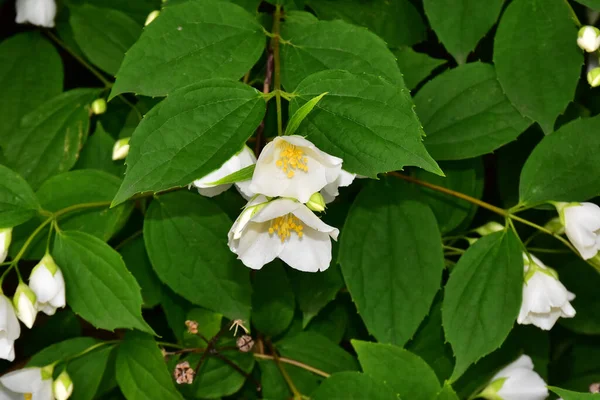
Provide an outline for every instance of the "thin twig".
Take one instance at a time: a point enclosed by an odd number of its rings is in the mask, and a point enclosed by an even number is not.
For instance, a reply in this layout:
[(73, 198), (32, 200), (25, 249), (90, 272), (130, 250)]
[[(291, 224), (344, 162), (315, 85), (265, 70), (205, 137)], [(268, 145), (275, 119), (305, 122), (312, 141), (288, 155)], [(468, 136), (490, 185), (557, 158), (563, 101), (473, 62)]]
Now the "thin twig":
[(271, 41), (274, 57), (274, 89), (276, 92), (277, 122), (278, 135), (281, 136), (283, 133), (282, 112), (281, 89), (280, 53), (279, 51), (280, 43), (280, 26), (282, 14), (281, 5), (277, 4), (273, 19), (273, 36)]
[(302, 398), (302, 394), (298, 390), (293, 382), (293, 381), (280, 361), (280, 357), (268, 339), (266, 342), (270, 350), (273, 355), (273, 358), (276, 364), (288, 386), (293, 395), (294, 399)]
[[(318, 369), (308, 365), (295, 360), (283, 357), (277, 357), (281, 363), (285, 363), (291, 365), (304, 369), (322, 377), (327, 378), (331, 375), (330, 374)], [(275, 357), (270, 355), (254, 353), (254, 357), (260, 359), (272, 360), (275, 361)]]
[[(273, 73), (273, 69), (274, 59), (273, 52), (269, 48), (268, 53), (266, 68), (265, 79), (263, 83), (263, 94), (267, 95), (270, 91), (270, 87), (272, 79)], [(263, 137), (265, 126), (265, 122), (264, 117), (256, 131), (256, 138), (254, 150), (256, 157), (258, 157), (260, 153), (262, 147), (263, 141)], [(265, 107), (268, 108), (268, 101)]]

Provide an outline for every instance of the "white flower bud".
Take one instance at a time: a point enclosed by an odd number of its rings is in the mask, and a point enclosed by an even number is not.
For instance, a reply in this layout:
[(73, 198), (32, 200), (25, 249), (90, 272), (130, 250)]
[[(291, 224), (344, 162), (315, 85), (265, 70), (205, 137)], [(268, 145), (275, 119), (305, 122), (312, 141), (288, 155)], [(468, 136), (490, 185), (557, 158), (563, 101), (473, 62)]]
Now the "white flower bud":
[(508, 365), (501, 370), (493, 377), (488, 385), (477, 397), (493, 400), (545, 400), (548, 396), (548, 390), (544, 381), (533, 369), (533, 363), (530, 357), (526, 355), (522, 355), (519, 359)]
[(592, 258), (597, 254), (600, 249), (600, 207), (595, 204), (583, 202), (585, 203), (555, 203), (555, 206), (564, 225), (567, 236), (576, 249), (579, 251), (583, 259), (587, 260)]
[(106, 112), (107, 107), (107, 103), (106, 102), (103, 98), (95, 99), (91, 106), (91, 110), (93, 114), (98, 115), (100, 115)]
[(13, 361), (15, 357), (14, 343), (19, 337), (21, 332), (19, 323), (12, 303), (10, 299), (3, 295), (0, 295), (0, 358), (5, 359), (9, 361)]
[(505, 229), (502, 225), (497, 222), (493, 221), (492, 221), (480, 227), (475, 229), (476, 232), (482, 236), (484, 236), (497, 232), (501, 231)]
[(160, 11), (158, 10), (154, 10), (148, 15), (144, 25), (145, 26), (149, 25), (152, 22), (160, 15)]
[(37, 309), (49, 315), (53, 315), (57, 308), (65, 307), (66, 303), (65, 294), (65, 284), (62, 272), (56, 264), (50, 254), (46, 254), (38, 264), (34, 267), (29, 278), (29, 285), (31, 289), (35, 294), (37, 299)]
[(0, 229), (0, 263), (4, 262), (8, 254), (9, 247), (12, 239), (12, 228), (3, 228), (5, 229)]
[(126, 158), (128, 154), (130, 147), (129, 142), (131, 138), (129, 137), (117, 140), (113, 148), (113, 150), (112, 159), (116, 161), (117, 160), (121, 160)]
[(555, 234), (562, 234), (565, 232), (565, 228), (559, 217), (555, 217), (549, 221), (544, 225), (544, 228)]
[(16, 0), (16, 23), (22, 24), (27, 23), (50, 28), (54, 27), (54, 19), (56, 15), (56, 7), (55, 0)]
[(597, 67), (590, 70), (587, 75), (587, 80), (591, 87), (596, 87), (600, 86), (600, 67)]
[(53, 383), (53, 393), (57, 400), (67, 400), (71, 395), (73, 391), (73, 383), (71, 379), (66, 370), (64, 370)]
[(312, 195), (309, 199), (306, 205), (310, 210), (317, 212), (321, 212), (325, 210), (325, 201), (323, 197), (320, 193), (317, 192)]
[(579, 47), (587, 52), (595, 52), (600, 46), (600, 31), (598, 28), (591, 26), (584, 26), (578, 31), (578, 36), (577, 43)]
[(32, 327), (35, 321), (37, 313), (36, 302), (37, 301), (35, 293), (22, 281), (18, 286), (15, 294), (13, 298), (13, 302), (17, 311), (17, 316), (28, 328)]

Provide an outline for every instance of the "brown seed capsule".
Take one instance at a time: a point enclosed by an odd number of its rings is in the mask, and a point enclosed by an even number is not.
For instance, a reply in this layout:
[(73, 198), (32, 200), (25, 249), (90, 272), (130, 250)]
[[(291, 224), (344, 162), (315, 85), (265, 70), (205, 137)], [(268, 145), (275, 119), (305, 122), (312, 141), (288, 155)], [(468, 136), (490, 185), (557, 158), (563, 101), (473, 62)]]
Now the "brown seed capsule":
[(254, 342), (251, 336), (247, 335), (243, 335), (237, 339), (236, 344), (238, 348), (241, 352), (247, 352), (251, 351), (254, 345)]
[(242, 328), (247, 335), (249, 332), (249, 331), (244, 325), (244, 321), (240, 319), (237, 319), (232, 322), (230, 328), (229, 327), (230, 332), (233, 328), (234, 330), (234, 336), (238, 335), (237, 334), (238, 328)]
[(190, 320), (187, 320), (185, 323), (189, 333), (194, 335), (198, 333), (198, 322)]
[(192, 384), (194, 379), (195, 373), (193, 369), (192, 369), (187, 361), (185, 361), (178, 364), (177, 365), (174, 371), (174, 376), (177, 384)]
[(600, 393), (600, 383), (592, 383), (589, 387), (589, 391), (592, 393)]

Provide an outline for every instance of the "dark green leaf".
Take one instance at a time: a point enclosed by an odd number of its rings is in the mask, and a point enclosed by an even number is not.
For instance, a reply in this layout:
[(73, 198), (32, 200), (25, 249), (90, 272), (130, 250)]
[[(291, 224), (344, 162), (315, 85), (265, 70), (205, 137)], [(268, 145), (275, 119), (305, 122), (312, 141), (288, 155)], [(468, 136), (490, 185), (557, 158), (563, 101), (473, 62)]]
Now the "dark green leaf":
[(86, 233), (74, 231), (61, 231), (56, 237), (52, 254), (64, 275), (66, 286), (67, 303), (76, 313), (98, 328), (109, 330), (117, 328), (135, 328), (143, 331), (152, 332), (151, 328), (146, 324), (141, 315), (142, 299), (139, 286), (132, 275), (126, 268), (119, 254), (104, 242)]
[(523, 280), (523, 263), (521, 246), (512, 231), (503, 231), (491, 234), (480, 239), (467, 250), (454, 267), (446, 286), (442, 310), (443, 322), (447, 340), (452, 345), (456, 358), (456, 364), (451, 380), (454, 381), (464, 373), (470, 365), (499, 347), (505, 340), (513, 326), (521, 304)]
[(293, 292), (281, 261), (277, 260), (255, 273), (253, 283), (252, 306), (252, 323), (258, 330), (268, 336), (275, 336), (283, 332), (289, 325), (293, 319), (295, 308), (295, 301)]
[(286, 271), (289, 277), (299, 307), (303, 314), (302, 324), (305, 328), (313, 317), (314, 318), (325, 305), (334, 299), (338, 291), (345, 285), (338, 265), (333, 265), (323, 272), (309, 274), (289, 268)]
[[(242, 148), (245, 142), (254, 132), (265, 114), (265, 102), (257, 91), (251, 87), (238, 82), (222, 80), (209, 80), (179, 90), (171, 94), (148, 113), (137, 128), (130, 142), (131, 147), (127, 159), (127, 172), (122, 186), (114, 200), (114, 204), (119, 204), (138, 192), (150, 191), (154, 192), (179, 186), (184, 186), (218, 168)], [(204, 2), (191, 2), (185, 4), (204, 4)]]
[[(415, 176), (419, 179), (480, 199), (483, 195), (484, 179), (484, 171), (482, 158), (475, 158), (466, 160), (441, 162), (440, 166), (445, 173), (446, 177), (441, 177), (422, 170), (415, 170)], [(460, 227), (468, 226), (478, 207), (463, 200), (429, 189), (420, 187), (419, 189), (425, 194), (420, 198), (430, 206), (436, 217), (440, 231), (444, 235)]]
[(52, 345), (35, 354), (27, 363), (27, 367), (42, 367), (63, 359), (70, 357), (82, 352), (98, 343), (98, 340), (90, 337), (76, 337), (78, 338), (69, 339)]
[(414, 6), (407, 0), (388, 1), (384, 0), (311, 0), (307, 3), (317, 14), (319, 18), (329, 20), (342, 19), (353, 24), (366, 27), (387, 42), (388, 46), (394, 48), (402, 46), (410, 46), (421, 41), (425, 38), (425, 27), (421, 16)]
[(163, 295), (163, 286), (153, 269), (147, 254), (143, 238), (139, 236), (128, 242), (122, 247), (119, 250), (127, 267), (136, 279), (140, 285), (145, 307), (153, 307), (160, 303)]
[(580, 393), (562, 389), (555, 387), (549, 386), (549, 389), (553, 392), (558, 395), (564, 400), (595, 400), (600, 399), (600, 394), (596, 393)]
[(95, 169), (104, 171), (120, 178), (124, 175), (125, 169), (124, 160), (112, 161), (112, 152), (115, 141), (104, 129), (100, 123), (98, 123), (95, 132), (89, 137), (81, 151), (79, 158), (74, 168), (77, 169)]
[[(293, 394), (291, 393), (290, 389), (276, 363), (272, 360), (261, 360), (259, 357), (258, 362), (261, 373), (261, 381), (263, 398), (275, 400), (292, 398)], [(284, 368), (294, 383), (297, 389), (302, 393), (312, 393), (319, 385), (323, 378), (304, 369), (288, 364), (284, 364)]]
[[(187, 320), (198, 322), (198, 333), (209, 339), (215, 336), (221, 330), (222, 322), (222, 315), (202, 308), (194, 308), (187, 313)], [(202, 339), (188, 332), (186, 326), (184, 334), (184, 337), (191, 342), (203, 348), (206, 344)]]
[(166, 7), (158, 18), (145, 28), (141, 37), (128, 52), (117, 74), (117, 79), (111, 92), (111, 98), (121, 93), (130, 92), (152, 96), (160, 96), (168, 94), (175, 90), (203, 79), (216, 78), (225, 78), (238, 79), (251, 69), (264, 50), (265, 38), (262, 27), (253, 16), (239, 6), (228, 2), (215, 0), (190, 1)]
[(161, 7), (161, 0), (137, 0), (133, 1), (111, 0), (85, 0), (86, 3), (94, 5), (98, 7), (103, 7), (120, 11), (130, 16), (140, 25), (144, 23), (149, 13), (155, 10), (159, 10)]
[(115, 350), (113, 346), (104, 346), (99, 349), (70, 361), (67, 367), (67, 370), (73, 382), (73, 392), (70, 399), (75, 400), (90, 400), (94, 399), (96, 394), (101, 387), (103, 376), (107, 369), (111, 354)]
[(576, 0), (577, 2), (586, 6), (592, 9), (597, 11), (600, 10), (600, 0)]
[[(315, 318), (310, 321), (306, 328), (307, 331), (318, 333), (336, 343), (340, 343), (344, 337), (349, 321), (349, 306), (341, 299), (328, 303), (319, 313)], [(351, 302), (350, 298), (346, 296), (347, 302)]]
[(297, 110), (290, 118), (287, 125), (285, 132), (286, 135), (293, 135), (296, 131), (302, 122), (319, 102), (327, 93), (322, 93), (321, 95), (317, 96), (310, 100)]
[(571, 303), (577, 312), (574, 318), (563, 318), (559, 320), (561, 324), (578, 333), (590, 335), (596, 335), (600, 334), (600, 321), (598, 317), (598, 311), (600, 308), (600, 293), (598, 289), (600, 286), (600, 274), (580, 259), (576, 259), (565, 264), (557, 265), (561, 281), (570, 292), (575, 292), (576, 296)]
[(525, 116), (538, 122), (546, 133), (552, 133), (556, 117), (564, 111), (568, 103), (573, 99), (580, 74), (583, 61), (582, 54), (576, 44), (577, 28), (569, 4), (563, 1), (525, 0), (515, 0), (508, 6), (502, 17), (496, 34), (494, 50), (494, 59), (500, 84), (513, 105)]
[(421, 167), (431, 172), (441, 174), (441, 170), (425, 150), (422, 141), (423, 130), (417, 117), (413, 110), (413, 105), (408, 91), (381, 78), (363, 74), (355, 75), (345, 71), (324, 71), (307, 77), (296, 89), (296, 95), (290, 103), (290, 115), (314, 97), (324, 92), (329, 92), (308, 116), (300, 127), (298, 134), (306, 136), (322, 150), (344, 159), (344, 170), (375, 178), (378, 173), (401, 169), (408, 165)]
[(330, 374), (338, 372), (347, 371), (358, 370), (358, 364), (355, 358), (345, 351), (334, 342), (318, 334), (311, 332), (302, 332), (289, 338), (285, 338), (276, 344), (277, 349), (281, 355), (312, 366)]
[(600, 115), (596, 117), (576, 120), (562, 127), (554, 133), (545, 137), (535, 148), (522, 169), (519, 190), (521, 203), (533, 204), (546, 201), (584, 201), (600, 194), (600, 165), (597, 160), (600, 152), (600, 136), (594, 133), (600, 128)]
[(341, 372), (333, 375), (322, 383), (319, 388), (311, 395), (311, 399), (316, 400), (363, 400), (367, 399), (372, 400), (397, 400), (397, 396), (393, 392), (389, 386), (382, 382), (379, 382), (367, 375), (357, 372)]
[(169, 288), (165, 287), (162, 294), (161, 306), (165, 314), (168, 324), (178, 341), (181, 342), (184, 340), (184, 333), (187, 329), (185, 323), (188, 313), (193, 309), (193, 305), (186, 300), (171, 291)]
[(469, 53), (474, 50), (478, 42), (490, 29), (495, 23), (501, 11), (504, 0), (494, 0), (483, 2), (479, 0), (425, 0), (424, 5), (427, 16), (432, 27), (448, 51), (452, 54), (459, 64), (464, 64)]
[(217, 181), (210, 183), (216, 186), (219, 185), (230, 184), (247, 180), (251, 180), (255, 169), (255, 164), (253, 164), (232, 173)]
[(119, 386), (128, 400), (157, 399), (166, 400), (183, 399), (175, 387), (160, 350), (152, 338), (148, 336), (133, 332), (127, 334), (124, 341), (119, 345), (116, 363), (116, 375)]
[(51, 176), (59, 173), (68, 171), (77, 161), (78, 154), (87, 137), (89, 122), (89, 106), (101, 91), (97, 89), (74, 89), (51, 99), (26, 115), (22, 120), (20, 126), (5, 144), (5, 148), (11, 151), (5, 151), (6, 164), (20, 174), (31, 184), (34, 189)]
[(419, 400), (433, 400), (441, 389), (440, 384), (433, 370), (422, 359), (406, 350), (391, 345), (353, 340), (352, 344), (357, 354), (364, 373), (381, 382), (387, 383), (399, 398)]
[(0, 165), (0, 227), (7, 228), (19, 225), (27, 221), (33, 217), (40, 208), (39, 202), (35, 194), (27, 182), (18, 174), (6, 167)]
[(452, 387), (449, 383), (446, 383), (442, 389), (438, 394), (436, 399), (439, 400), (460, 400), (458, 396)]
[[(327, 21), (307, 22), (296, 19), (287, 19), (282, 28), (282, 36), (286, 41), (281, 46), (281, 66), (282, 82), (287, 91), (295, 91), (300, 82), (307, 77), (320, 71), (340, 69), (355, 73), (367, 73), (382, 77), (396, 84), (403, 86), (402, 75), (399, 70), (393, 54), (389, 51), (385, 43), (379, 37), (363, 28), (358, 27), (339, 20), (335, 21)], [(319, 93), (315, 93), (311, 98), (327, 91), (322, 89)]]
[(88, 59), (99, 68), (113, 76), (115, 75), (128, 49), (136, 42), (142, 31), (141, 26), (125, 13), (112, 9), (98, 7), (88, 4), (84, 4), (80, 6), (70, 8), (70, 24), (74, 34), (74, 38), (80, 48)]
[(153, 266), (160, 279), (176, 292), (192, 302), (220, 313), (231, 319), (242, 319), (248, 321), (250, 316), (250, 295), (249, 270), (241, 264), (227, 246), (227, 234), (231, 226), (231, 220), (210, 200), (199, 195), (188, 192), (169, 193), (152, 202), (146, 216), (144, 227), (144, 236), (147, 251)]
[(381, 342), (403, 346), (413, 335), (428, 312), (435, 295), (439, 289), (444, 265), (440, 236), (434, 214), (427, 205), (412, 198), (409, 186), (396, 179), (374, 182), (360, 193), (352, 207), (342, 234), (339, 260), (348, 289), (369, 331)]
[(513, 140), (529, 126), (531, 122), (522, 116), (510, 103), (497, 80), (494, 66), (477, 62), (461, 66), (447, 71), (426, 84), (415, 96), (416, 109), (426, 132), (425, 147), (436, 160), (454, 160), (474, 157), (491, 152)]
[[(3, 41), (0, 45), (0, 85), (2, 92), (0, 99), (0, 134), (1, 146), (7, 152), (6, 141), (16, 134), (21, 118), (55, 96), (59, 95), (62, 91), (63, 85), (63, 72), (61, 59), (55, 48), (38, 32), (28, 32), (15, 35)], [(9, 152), (15, 151), (10, 147)]]
[(423, 53), (416, 52), (409, 47), (406, 47), (392, 51), (397, 59), (397, 63), (401, 72), (402, 72), (405, 83), (408, 89), (414, 89), (417, 85), (431, 74), (431, 72), (439, 66), (444, 64), (448, 61), (441, 59), (433, 58)]

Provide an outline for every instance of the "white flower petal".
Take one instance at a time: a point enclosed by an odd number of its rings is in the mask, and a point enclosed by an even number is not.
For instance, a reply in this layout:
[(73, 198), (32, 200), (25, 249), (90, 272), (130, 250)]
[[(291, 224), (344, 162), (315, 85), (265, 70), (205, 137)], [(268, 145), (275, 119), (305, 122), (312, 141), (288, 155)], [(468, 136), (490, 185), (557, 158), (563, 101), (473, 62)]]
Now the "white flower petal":
[(592, 203), (582, 203), (578, 205), (567, 205), (562, 212), (565, 224), (565, 230), (568, 237), (571, 242), (577, 249), (584, 259), (589, 259), (594, 257), (600, 249), (598, 238), (600, 234), (600, 207)]
[(16, 22), (20, 24), (25, 23), (30, 23), (36, 25), (50, 28), (54, 27), (54, 19), (56, 15), (56, 7), (55, 0), (16, 0)]
[(270, 202), (263, 208), (254, 215), (251, 220), (254, 222), (266, 222), (285, 215), (291, 213), (293, 213), (304, 205), (296, 201), (289, 199), (277, 199)]
[(311, 228), (317, 231), (329, 234), (334, 240), (337, 240), (339, 232), (339, 230), (326, 224), (319, 218), (309, 209), (306, 206), (302, 205), (292, 212), (293, 214), (305, 224)]
[(32, 272), (29, 278), (29, 286), (35, 294), (39, 303), (46, 303), (57, 294), (60, 289), (60, 283), (55, 278), (50, 271), (46, 268), (44, 264), (38, 264)]
[(47, 379), (42, 381), (42, 385), (40, 387), (37, 391), (33, 392), (32, 400), (53, 400), (55, 399), (53, 393), (52, 383), (52, 379)]
[(0, 400), (23, 400), (23, 394), (13, 392), (6, 388), (1, 385), (0, 386)]
[(15, 357), (14, 344), (14, 340), (10, 340), (4, 337), (3, 337), (1, 338), (0, 339), (0, 358), (3, 359), (13, 362)]
[(3, 229), (0, 229), (0, 263), (4, 262), (8, 254), (9, 247), (12, 239), (12, 228), (7, 228)]
[(287, 239), (279, 257), (280, 259), (293, 268), (305, 272), (316, 272), (326, 270), (329, 266), (332, 258), (331, 251), (331, 239), (327, 233), (319, 232), (310, 228), (303, 229), (303, 236), (300, 238), (295, 235)]
[(549, 394), (544, 380), (534, 371), (526, 369), (520, 369), (515, 371), (504, 383), (498, 394), (503, 400), (543, 400), (547, 398)]
[(199, 194), (206, 197), (214, 197), (226, 191), (230, 188), (231, 188), (232, 184), (226, 184), (224, 185), (220, 185), (212, 187), (203, 188), (199, 188), (197, 189)]
[(37, 310), (35, 306), (24, 293), (21, 293), (19, 297), (18, 302), (17, 316), (28, 328), (32, 327), (35, 321), (37, 313)]
[(1, 377), (0, 378), (0, 383), (10, 390), (19, 393), (33, 393), (42, 387), (43, 380), (42, 379), (41, 368), (26, 368), (11, 372)]
[[(237, 244), (232, 250), (247, 267), (254, 269), (260, 269), (266, 264), (274, 260), (281, 252), (284, 246), (280, 239), (277, 235), (270, 235), (268, 231), (270, 224), (269, 222), (257, 223), (251, 221), (247, 226)], [(230, 242), (230, 248), (232, 247)]]

